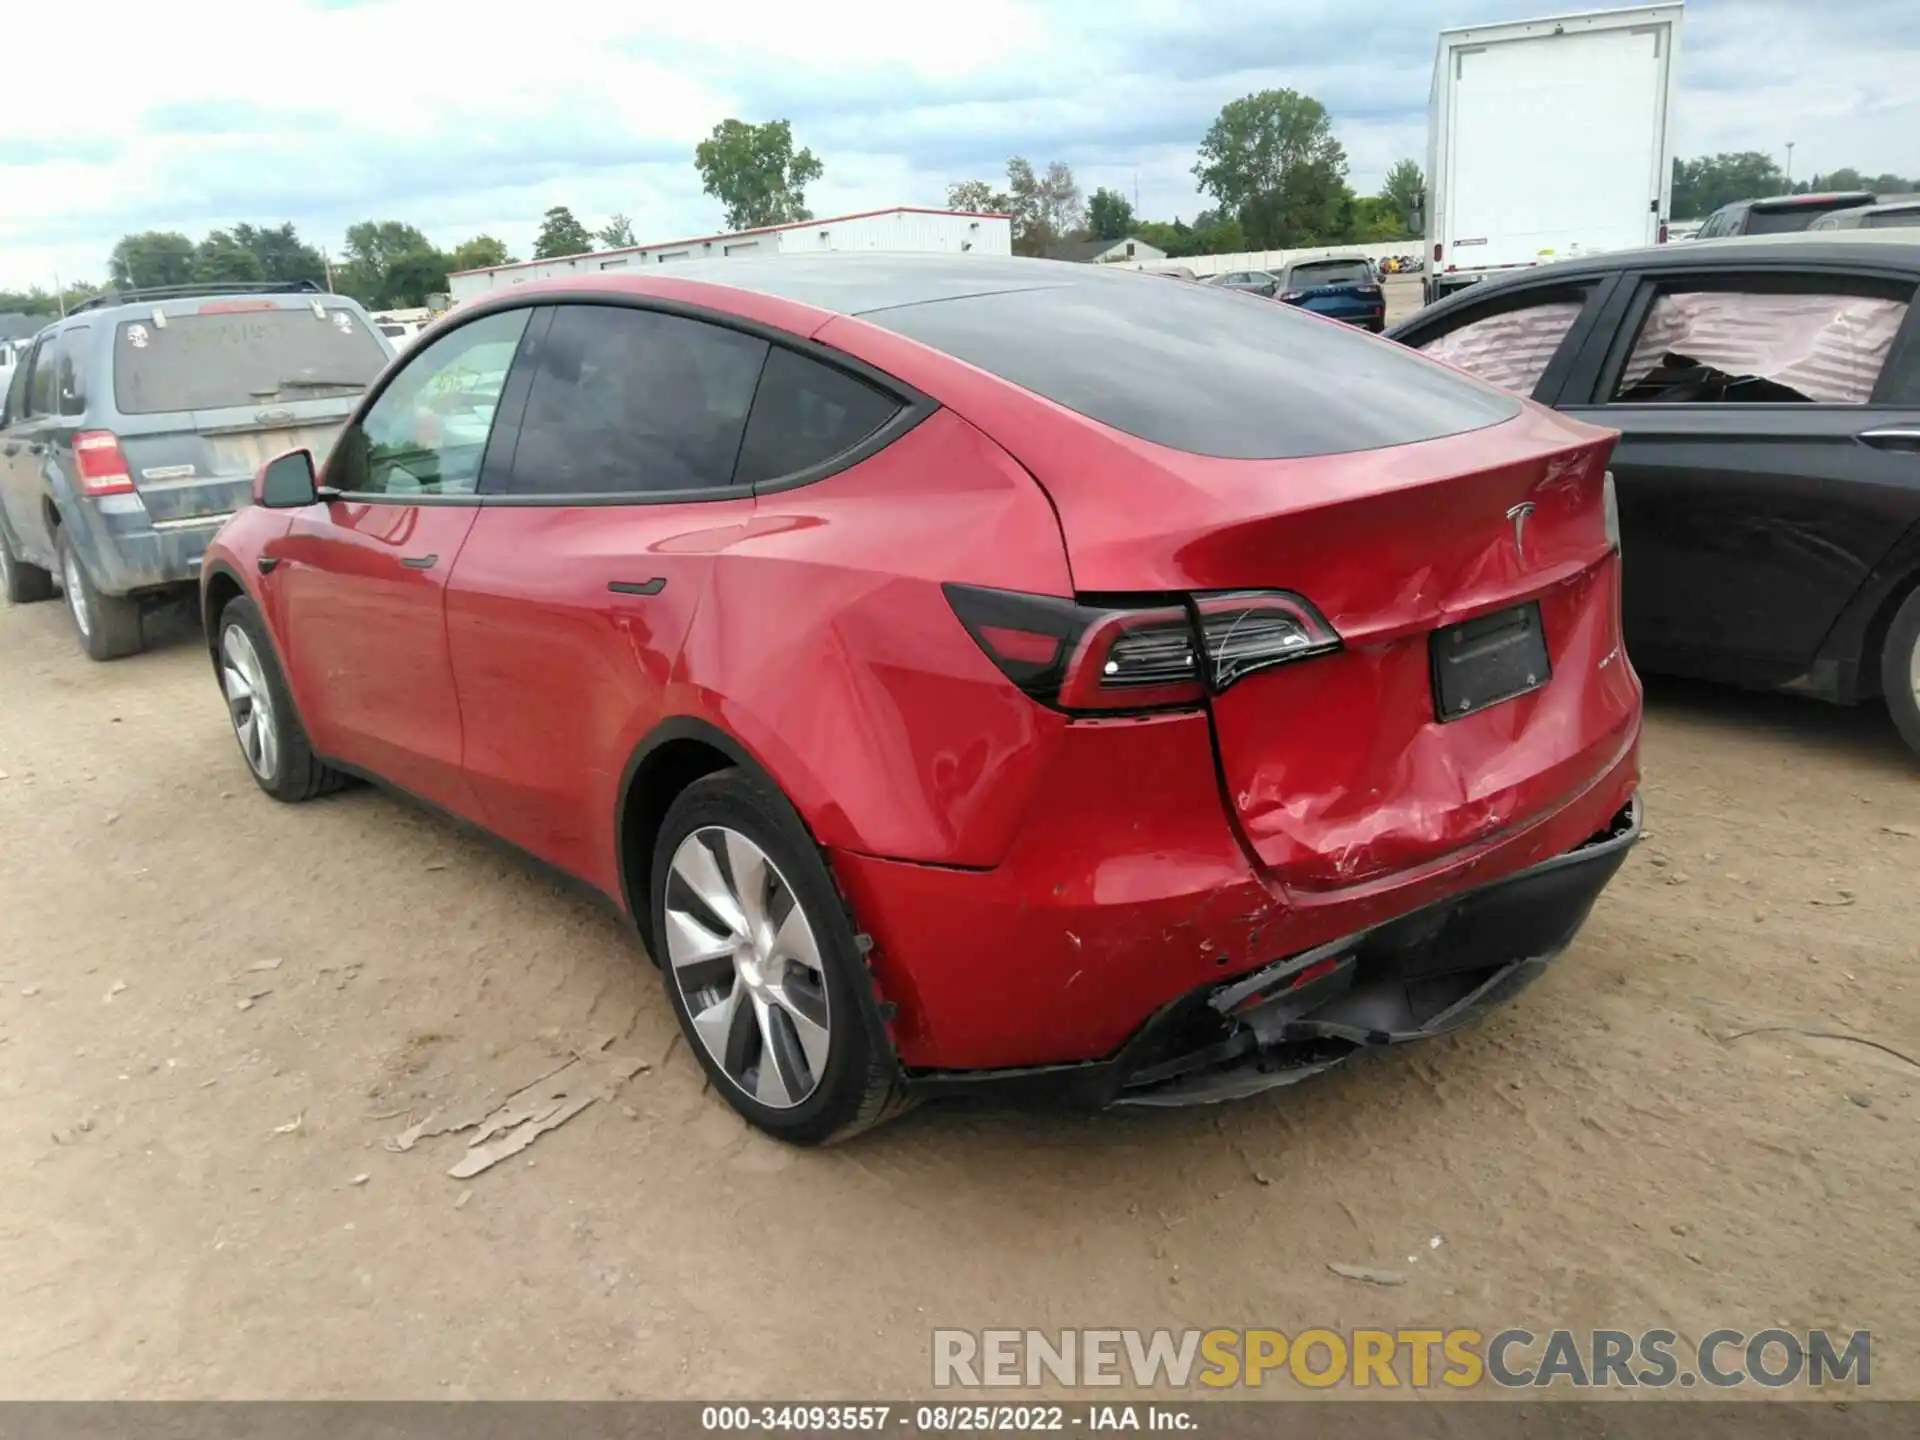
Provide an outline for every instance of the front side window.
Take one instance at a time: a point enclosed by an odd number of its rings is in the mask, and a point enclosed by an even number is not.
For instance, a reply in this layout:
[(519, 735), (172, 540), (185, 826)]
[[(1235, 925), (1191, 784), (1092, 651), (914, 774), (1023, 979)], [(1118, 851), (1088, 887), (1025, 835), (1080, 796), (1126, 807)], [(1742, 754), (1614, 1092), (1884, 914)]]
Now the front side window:
[(82, 415), (86, 409), (86, 371), (91, 330), (86, 326), (76, 326), (63, 333), (59, 338), (56, 384), (58, 411), (63, 416)]
[(901, 408), (894, 398), (845, 373), (781, 347), (774, 347), (767, 358), (743, 441), (734, 478), (736, 484), (758, 484), (800, 472), (822, 464), (860, 444), (890, 420)]
[(1511, 392), (1530, 397), (1584, 307), (1583, 299), (1560, 299), (1505, 311), (1468, 322), (1418, 347), (1429, 357), (1446, 362)]
[(515, 452), (509, 493), (559, 497), (693, 492), (731, 488), (749, 412), (770, 345), (757, 337), (689, 318), (619, 306), (560, 306), (532, 358), (535, 369)]
[(356, 495), (425, 496), (474, 494), (503, 386), (532, 312), (524, 308), (493, 313), (449, 332), (413, 356), (360, 420), (341, 435), (328, 465), (328, 484)]
[(1907, 311), (1907, 301), (1866, 295), (1673, 289), (1656, 295), (1611, 398), (1620, 403), (1801, 403), (1861, 405), (1867, 404)]
[(14, 368), (9, 382), (4, 409), (6, 422), (10, 425), (25, 417), (26, 413), (30, 371), (27, 353), (24, 345), (17, 349)]

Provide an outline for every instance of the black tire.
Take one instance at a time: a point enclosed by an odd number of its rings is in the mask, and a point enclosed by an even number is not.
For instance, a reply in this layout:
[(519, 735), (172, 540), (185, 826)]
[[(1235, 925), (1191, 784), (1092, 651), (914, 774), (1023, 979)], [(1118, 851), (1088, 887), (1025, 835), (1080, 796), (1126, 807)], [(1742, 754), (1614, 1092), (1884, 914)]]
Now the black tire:
[(7, 603), (17, 605), (41, 602), (53, 598), (57, 591), (50, 571), (18, 559), (3, 523), (0, 523), (0, 590)]
[[(850, 917), (815, 842), (783, 795), (741, 769), (728, 769), (708, 775), (685, 788), (669, 807), (654, 852), (649, 887), (653, 936), (659, 937), (659, 961), (667, 996), (689, 1045), (716, 1090), (747, 1121), (774, 1138), (797, 1145), (817, 1145), (845, 1139), (900, 1113), (906, 1106), (897, 1068), (877, 1016), (871, 984)], [(696, 1030), (668, 939), (667, 909), (672, 862), (681, 845), (697, 832), (723, 827), (749, 839), (763, 853), (775, 873), (766, 894), (771, 907), (789, 900), (803, 911), (820, 959), (828, 1021), (827, 1059), (806, 1098), (786, 1108), (764, 1104), (725, 1071)], [(744, 1045), (768, 1064), (767, 1048), (744, 1003), (736, 1008), (747, 1030)], [(735, 993), (745, 982), (732, 978)]]
[[(216, 673), (243, 758), (256, 783), (270, 796), (285, 803), (303, 802), (339, 789), (347, 777), (322, 762), (313, 751), (260, 614), (251, 600), (241, 597), (230, 601), (221, 613), (216, 632)], [(237, 669), (229, 648), (229, 630), (241, 631), (268, 698), (267, 714), (274, 731), (273, 754), (264, 772), (242, 735), (240, 709), (228, 695), (229, 669)]]
[(1881, 654), (1882, 692), (1895, 725), (1909, 746), (1920, 755), (1920, 588), (1906, 599), (1893, 618)]
[(85, 653), (95, 661), (104, 662), (138, 653), (144, 648), (139, 601), (123, 596), (109, 596), (99, 591), (64, 528), (54, 538), (69, 615), (75, 623), (76, 634)]

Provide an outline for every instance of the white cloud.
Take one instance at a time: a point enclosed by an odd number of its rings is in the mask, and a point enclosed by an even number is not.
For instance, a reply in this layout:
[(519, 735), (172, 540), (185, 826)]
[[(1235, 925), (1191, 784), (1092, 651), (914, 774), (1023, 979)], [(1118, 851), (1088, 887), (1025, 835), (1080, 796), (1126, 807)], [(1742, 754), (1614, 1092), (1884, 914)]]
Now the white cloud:
[[(1528, 16), (1553, 7), (1538, 0), (1426, 0), (1357, 9), (1349, 0), (1266, 0), (1206, 9), (1172, 0), (977, 0), (945, 12), (866, 0), (652, 7), (612, 0), (459, 12), (429, 0), (173, 0), (164, 26), (136, 20), (131, 7), (88, 28), (142, 39), (77, 44), (71, 15), (45, 3), (11, 7), (8, 53), (77, 58), (11, 68), (0, 144), (0, 288), (102, 275), (112, 242), (128, 230), (294, 221), (310, 242), (338, 248), (345, 226), (361, 218), (407, 219), (445, 246), (484, 230), (526, 254), (544, 208), (565, 202), (593, 226), (617, 209), (631, 215), (643, 240), (716, 230), (721, 207), (700, 193), (691, 150), (718, 119), (787, 117), (828, 169), (809, 197), (820, 214), (940, 200), (949, 180), (995, 177), (1009, 153), (1071, 162), (1083, 184), (1137, 192), (1144, 215), (1191, 217), (1205, 202), (1192, 189), (1193, 147), (1223, 102), (1261, 87), (1287, 86), (1318, 96), (1332, 112), (1358, 188), (1371, 189), (1395, 158), (1424, 153), (1425, 106), (1434, 35), (1441, 25)], [(1902, 0), (1819, 7), (1780, 0), (1694, 0), (1682, 52), (1681, 152), (1795, 147), (1797, 174), (1852, 164), (1866, 171), (1920, 172), (1919, 13)]]

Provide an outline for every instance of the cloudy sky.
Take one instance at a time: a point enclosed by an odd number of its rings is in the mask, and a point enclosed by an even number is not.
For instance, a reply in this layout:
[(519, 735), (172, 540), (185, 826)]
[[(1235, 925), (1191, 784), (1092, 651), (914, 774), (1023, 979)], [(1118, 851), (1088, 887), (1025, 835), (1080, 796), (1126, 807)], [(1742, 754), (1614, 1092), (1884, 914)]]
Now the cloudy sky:
[[(194, 236), (235, 221), (294, 222), (310, 242), (338, 249), (345, 226), (362, 218), (408, 220), (444, 247), (483, 231), (527, 255), (542, 211), (563, 202), (594, 227), (616, 210), (631, 215), (642, 243), (717, 231), (721, 206), (701, 194), (691, 151), (720, 118), (786, 118), (827, 167), (807, 198), (819, 216), (902, 203), (939, 205), (948, 181), (998, 177), (1009, 154), (1070, 162), (1086, 191), (1102, 183), (1139, 196), (1142, 215), (1163, 219), (1201, 209), (1190, 174), (1195, 144), (1224, 101), (1267, 87), (1294, 87), (1329, 106), (1357, 188), (1371, 190), (1396, 157), (1424, 155), (1425, 106), (1438, 28), (1581, 8), (1548, 0), (1244, 0), (1232, 6), (1157, 0), (970, 0), (944, 8), (865, 0), (644, 5), (622, 0), (456, 6), (444, 0), (172, 0), (161, 23), (125, 15), (124, 38), (85, 40), (119, 28), (98, 12), (81, 27), (60, 3), (12, 5), (6, 29), (8, 95), (0, 130), (0, 289), (102, 276), (112, 242), (128, 230), (168, 227)], [(1794, 147), (1796, 174), (1838, 167), (1920, 174), (1920, 6), (1909, 0), (1692, 0), (1683, 44), (1678, 153)]]

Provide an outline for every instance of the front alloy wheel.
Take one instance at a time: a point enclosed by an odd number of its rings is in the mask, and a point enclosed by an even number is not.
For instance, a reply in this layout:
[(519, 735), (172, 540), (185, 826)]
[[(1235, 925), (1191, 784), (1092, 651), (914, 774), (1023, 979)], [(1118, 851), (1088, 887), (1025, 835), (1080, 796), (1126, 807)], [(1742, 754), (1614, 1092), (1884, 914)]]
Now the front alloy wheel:
[(236, 736), (246, 761), (259, 779), (270, 784), (275, 778), (280, 753), (271, 695), (260, 660), (250, 637), (239, 624), (228, 624), (222, 638), (220, 669), (221, 681)]
[(730, 828), (709, 825), (685, 836), (671, 859), (664, 916), (667, 958), (693, 1030), (716, 1067), (743, 1093), (771, 1109), (790, 1110), (813, 1095), (826, 1071), (831, 1051), (833, 1019), (822, 960), (807, 913), (773, 861), (753, 840)]

